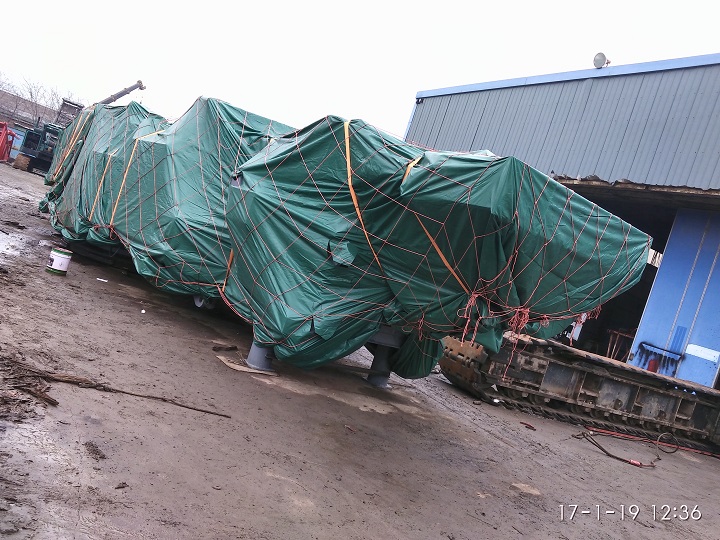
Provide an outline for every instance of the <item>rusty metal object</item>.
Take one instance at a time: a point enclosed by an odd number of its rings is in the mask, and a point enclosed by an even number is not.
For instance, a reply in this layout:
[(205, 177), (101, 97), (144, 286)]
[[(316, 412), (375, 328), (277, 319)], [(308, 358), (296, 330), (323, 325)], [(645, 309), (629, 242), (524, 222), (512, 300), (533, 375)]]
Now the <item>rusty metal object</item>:
[(132, 92), (137, 89), (142, 90), (146, 88), (140, 79), (136, 83), (98, 102), (100, 104), (110, 104), (124, 96)]
[(479, 397), (484, 397), (485, 385), (482, 384), (482, 376), (479, 369), (488, 357), (482, 346), (470, 341), (462, 341), (452, 338), (443, 339), (444, 348), (443, 355), (439, 362), (442, 373), (455, 385)]
[(30, 164), (30, 158), (27, 156), (22, 154), (18, 154), (15, 158), (13, 162), (13, 167), (20, 170), (24, 171), (28, 171)]
[(720, 446), (720, 391), (650, 372), (607, 358), (587, 353), (550, 340), (541, 340), (522, 336), (506, 343), (499, 353), (489, 357), (482, 348), (450, 338), (445, 338), (445, 353), (440, 362), (441, 371), (452, 383), (485, 400), (500, 399), (507, 405), (561, 419), (586, 422), (634, 433), (649, 433), (668, 432), (687, 440), (704, 441)]

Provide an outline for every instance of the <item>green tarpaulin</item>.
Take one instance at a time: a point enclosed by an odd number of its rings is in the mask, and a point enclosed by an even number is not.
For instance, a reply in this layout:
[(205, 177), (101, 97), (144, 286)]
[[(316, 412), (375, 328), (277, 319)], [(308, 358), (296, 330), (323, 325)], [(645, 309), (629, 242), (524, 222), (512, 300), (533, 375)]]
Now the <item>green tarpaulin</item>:
[(504, 330), (523, 330), (547, 338), (561, 332), (577, 315), (588, 311), (637, 283), (646, 264), (649, 246), (648, 236), (515, 158), (427, 151), (390, 136), (362, 122), (330, 117), (281, 139), (237, 169), (236, 180), (228, 196), (227, 216), (236, 258), (225, 292), (226, 301), (253, 324), (256, 341), (274, 346), (277, 358), (309, 367), (341, 357), (358, 348), (384, 324), (400, 328), (412, 337), (395, 358), (394, 371), (406, 377), (426, 375), (437, 357), (438, 347), (429, 347), (421, 338), (436, 340), (448, 334), (462, 334), (497, 352)]
[(646, 264), (650, 237), (515, 158), (482, 153), (432, 152), (402, 141), (360, 121), (328, 117), (298, 131), (214, 100), (200, 99), (179, 121), (169, 124), (135, 104), (125, 107), (97, 107), (82, 142), (68, 140), (67, 164), (61, 183), (47, 197), (54, 224), (69, 239), (98, 243), (120, 241), (129, 249), (138, 272), (165, 290), (188, 294), (219, 295), (241, 316), (253, 324), (255, 341), (273, 347), (277, 359), (311, 368), (344, 356), (360, 347), (385, 324), (401, 331), (408, 337), (391, 361), (393, 371), (405, 377), (427, 376), (440, 354), (440, 338), (450, 334), (474, 340), (495, 352), (505, 330), (522, 330), (545, 338), (556, 334), (576, 318), (637, 283)]
[(53, 224), (68, 241), (86, 241), (96, 244), (122, 243), (129, 251), (138, 272), (157, 286), (172, 292), (218, 297), (217, 285), (225, 279), (230, 249), (224, 210), (225, 191), (233, 170), (266, 145), (271, 138), (293, 130), (288, 126), (257, 116), (218, 100), (200, 98), (182, 117), (172, 124), (135, 103), (123, 107), (95, 106), (89, 123), (82, 114), (63, 134), (64, 140), (76, 130), (75, 143), (66, 145), (68, 158), (59, 150), (46, 180), (57, 184), (47, 197)]

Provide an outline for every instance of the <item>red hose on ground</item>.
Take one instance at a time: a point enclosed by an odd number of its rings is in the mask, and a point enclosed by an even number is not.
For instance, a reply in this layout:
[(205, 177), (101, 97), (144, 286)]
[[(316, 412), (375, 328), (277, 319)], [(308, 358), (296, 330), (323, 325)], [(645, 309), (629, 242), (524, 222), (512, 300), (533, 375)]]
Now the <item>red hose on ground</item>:
[(653, 440), (645, 437), (641, 437), (623, 433), (591, 427), (592, 426), (584, 426), (586, 430), (599, 434), (611, 436), (618, 438), (637, 441), (648, 442), (660, 446), (674, 448), (720, 459), (720, 454), (702, 450), (695, 449), (677, 444), (665, 443), (658, 440)]

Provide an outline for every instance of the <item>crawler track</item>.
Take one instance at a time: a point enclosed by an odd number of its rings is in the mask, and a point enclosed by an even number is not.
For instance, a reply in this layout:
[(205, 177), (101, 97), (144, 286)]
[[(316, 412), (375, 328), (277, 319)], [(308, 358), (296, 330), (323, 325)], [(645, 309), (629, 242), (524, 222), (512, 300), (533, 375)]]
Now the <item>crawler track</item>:
[(505, 406), (566, 421), (655, 440), (663, 433), (669, 433), (685, 446), (717, 452), (720, 445), (720, 392), (688, 382), (656, 374), (604, 357), (585, 352), (554, 341), (521, 336), (511, 342), (507, 342), (498, 354), (489, 356), (477, 345), (449, 338), (445, 340), (445, 352), (440, 362), (441, 371), (454, 384), (487, 401), (500, 400)]

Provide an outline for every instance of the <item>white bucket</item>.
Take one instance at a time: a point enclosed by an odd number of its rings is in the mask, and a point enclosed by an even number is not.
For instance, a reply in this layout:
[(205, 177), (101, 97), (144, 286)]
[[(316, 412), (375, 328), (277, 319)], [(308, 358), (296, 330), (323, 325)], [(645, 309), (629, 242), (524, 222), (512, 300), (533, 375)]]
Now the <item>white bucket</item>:
[(65, 276), (70, 263), (72, 252), (68, 250), (60, 248), (52, 248), (48, 263), (45, 271)]

